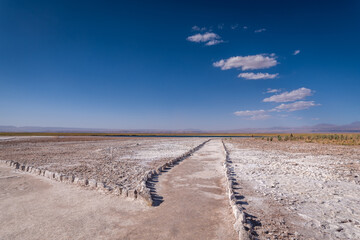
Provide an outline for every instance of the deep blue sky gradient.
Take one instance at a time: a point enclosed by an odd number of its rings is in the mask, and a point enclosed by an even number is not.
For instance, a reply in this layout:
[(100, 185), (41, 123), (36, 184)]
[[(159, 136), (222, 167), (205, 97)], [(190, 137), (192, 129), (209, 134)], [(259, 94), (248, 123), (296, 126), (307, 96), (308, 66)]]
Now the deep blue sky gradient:
[[(90, 1), (0, 1), (0, 125), (110, 128), (127, 129), (178, 129), (193, 128), (207, 130), (232, 129), (248, 127), (294, 126), (312, 125), (322, 123), (344, 124), (360, 120), (360, 1), (267, 1)], [(289, 91), (304, 87), (315, 90), (314, 95), (306, 99), (321, 105), (304, 110), (287, 113), (281, 117), (276, 112), (267, 120), (251, 120), (233, 115), (235, 111), (247, 110), (270, 109), (280, 104), (261, 102), (272, 94), (265, 94), (267, 88), (278, 88)], [(236, 78), (241, 71), (234, 69), (223, 71), (212, 66), (213, 62), (235, 56), (255, 55), (263, 53), (275, 53), (280, 64), (274, 67), (254, 72), (279, 73), (279, 78), (253, 81)], [(196, 33), (191, 29), (194, 25), (205, 27), (220, 36), (226, 42), (213, 46), (186, 41), (187, 37)], [(266, 32), (254, 33), (259, 28), (266, 28)], [(297, 56), (291, 55), (297, 48), (301, 51)], [(235, 24), (239, 25), (238, 29), (230, 29)], [(220, 30), (218, 24), (224, 24)]]

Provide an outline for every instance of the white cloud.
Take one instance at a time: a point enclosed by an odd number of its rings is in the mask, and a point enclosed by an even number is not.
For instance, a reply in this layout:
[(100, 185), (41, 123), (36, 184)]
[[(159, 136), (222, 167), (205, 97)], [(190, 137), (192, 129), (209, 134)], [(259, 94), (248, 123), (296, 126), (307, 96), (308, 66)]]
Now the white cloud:
[(252, 116), (249, 118), (247, 119), (252, 120), (263, 120), (271, 118), (271, 116), (266, 114), (262, 115), (256, 115)]
[[(249, 120), (264, 120), (272, 117), (273, 116), (268, 113), (275, 112), (291, 112), (308, 109), (315, 106), (319, 106), (321, 104), (317, 104), (313, 101), (296, 101), (296, 102), (285, 104), (284, 103), (272, 109), (268, 110), (250, 110), (238, 111), (234, 112), (234, 115), (242, 117)], [(286, 114), (279, 115), (279, 117), (285, 118), (290, 116)], [(295, 117), (296, 119), (300, 119), (299, 117)]]
[(307, 109), (314, 106), (318, 106), (320, 104), (317, 104), (313, 101), (298, 101), (296, 102), (295, 102), (287, 104), (282, 104), (274, 108), (272, 111), (279, 111), (277, 112), (284, 111), (290, 112)]
[(263, 115), (255, 115), (250, 117), (249, 120), (263, 120), (268, 119), (272, 116), (265, 114)]
[(295, 50), (293, 54), (294, 55), (298, 55), (300, 52), (300, 50)]
[(244, 31), (245, 30), (249, 28), (247, 26), (243, 26)]
[(187, 40), (193, 42), (206, 42), (211, 40), (218, 39), (221, 37), (219, 36), (218, 35), (214, 33), (207, 32), (203, 34), (199, 33), (188, 37)]
[(264, 73), (255, 73), (249, 72), (251, 73), (241, 73), (237, 76), (240, 78), (244, 78), (250, 80), (269, 79), (273, 79), (277, 77), (278, 75), (278, 73), (274, 74)]
[(264, 54), (256, 54), (258, 55), (241, 56), (237, 56), (226, 59), (225, 60), (223, 59), (219, 61), (213, 63), (214, 68), (215, 67), (219, 67), (223, 70), (226, 70), (234, 68), (242, 68), (242, 70), (263, 69), (272, 67), (277, 65), (278, 63), (275, 57), (275, 55), (271, 56)]
[(195, 25), (195, 26), (192, 27), (192, 30), (195, 31), (205, 31), (206, 29), (206, 27), (203, 27), (201, 28)]
[(231, 29), (234, 30), (238, 28), (240, 26), (237, 24), (233, 24), (235, 25), (231, 25)]
[(220, 43), (223, 42), (223, 41), (220, 36), (214, 33), (210, 32), (207, 32), (203, 34), (199, 33), (188, 37), (187, 39), (188, 41), (200, 43), (201, 42), (206, 42), (206, 45), (209, 46), (215, 45)]
[(267, 93), (276, 93), (282, 91), (279, 89), (275, 89), (267, 88), (266, 94)]
[(266, 29), (264, 28), (260, 28), (262, 29), (258, 29), (253, 32), (257, 33), (260, 33), (266, 31)]
[(248, 117), (247, 119), (252, 120), (262, 120), (267, 119), (272, 116), (269, 115), (265, 113), (267, 112), (264, 110), (247, 110), (243, 111), (237, 111), (233, 113), (237, 116)]
[(235, 115), (240, 116), (246, 116), (259, 115), (264, 114), (267, 112), (264, 110), (247, 110), (243, 111), (238, 111), (234, 112)]
[(224, 42), (223, 40), (212, 40), (208, 42), (204, 45), (210, 46), (218, 44)]
[(276, 95), (274, 95), (270, 97), (264, 99), (263, 102), (289, 102), (303, 99), (308, 96), (311, 96), (313, 93), (314, 92), (310, 89), (302, 87), (296, 90), (294, 90), (290, 92), (286, 92)]

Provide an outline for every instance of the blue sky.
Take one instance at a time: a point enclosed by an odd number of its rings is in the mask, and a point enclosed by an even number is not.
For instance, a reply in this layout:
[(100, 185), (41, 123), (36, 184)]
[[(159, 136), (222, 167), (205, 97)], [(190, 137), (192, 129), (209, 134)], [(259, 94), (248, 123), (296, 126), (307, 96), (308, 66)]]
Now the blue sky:
[(235, 129), (249, 127), (300, 126), (322, 123), (344, 124), (360, 120), (360, 5), (359, 1), (255, 1), (100, 1), (2, 1), (0, 7), (0, 125), (112, 128), (123, 129), (185, 129), (190, 128), (208, 130)]

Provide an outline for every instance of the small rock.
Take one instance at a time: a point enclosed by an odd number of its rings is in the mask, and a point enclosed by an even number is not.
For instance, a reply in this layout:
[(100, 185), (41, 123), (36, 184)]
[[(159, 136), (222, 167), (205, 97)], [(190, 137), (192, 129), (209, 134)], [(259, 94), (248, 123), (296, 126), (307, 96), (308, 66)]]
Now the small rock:
[(344, 229), (340, 226), (336, 228), (337, 233), (338, 232), (340, 232)]
[(89, 182), (89, 186), (93, 188), (96, 188), (97, 186), (97, 181), (94, 179), (90, 179)]

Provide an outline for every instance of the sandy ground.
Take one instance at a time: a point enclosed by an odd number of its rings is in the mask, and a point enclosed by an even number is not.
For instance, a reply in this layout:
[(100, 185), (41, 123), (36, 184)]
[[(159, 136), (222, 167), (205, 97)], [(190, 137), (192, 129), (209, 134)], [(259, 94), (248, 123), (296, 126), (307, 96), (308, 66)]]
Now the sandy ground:
[(40, 138), (32, 137), (15, 137), (9, 140), (0, 141), (0, 160), (11, 160), (39, 168), (61, 173), (65, 175), (73, 175), (82, 178), (92, 179), (103, 182), (108, 186), (112, 187), (116, 185), (130, 189), (135, 188), (146, 171), (148, 171), (162, 164), (171, 159), (181, 155), (205, 141), (207, 139), (201, 138), (118, 138), (96, 137), (67, 137), (63, 138), (57, 137), (44, 137)]
[(261, 239), (360, 239), (360, 187), (359, 183), (360, 165), (360, 148), (343, 146), (323, 145), (314, 143), (280, 142), (271, 143), (259, 140), (247, 139), (225, 140), (236, 176), (240, 201), (239, 205), (243, 206), (247, 215), (248, 227), (254, 229), (254, 235)]
[(133, 201), (88, 190), (72, 185), (68, 185), (41, 177), (19, 172), (6, 167), (0, 167), (0, 239), (238, 239), (232, 225), (233, 218), (224, 187), (224, 173), (221, 164), (224, 160), (223, 148), (220, 140), (213, 140), (208, 143), (197, 152), (174, 167), (162, 173), (155, 184), (156, 194), (158, 198), (158, 206), (150, 207), (139, 204), (139, 201)]

